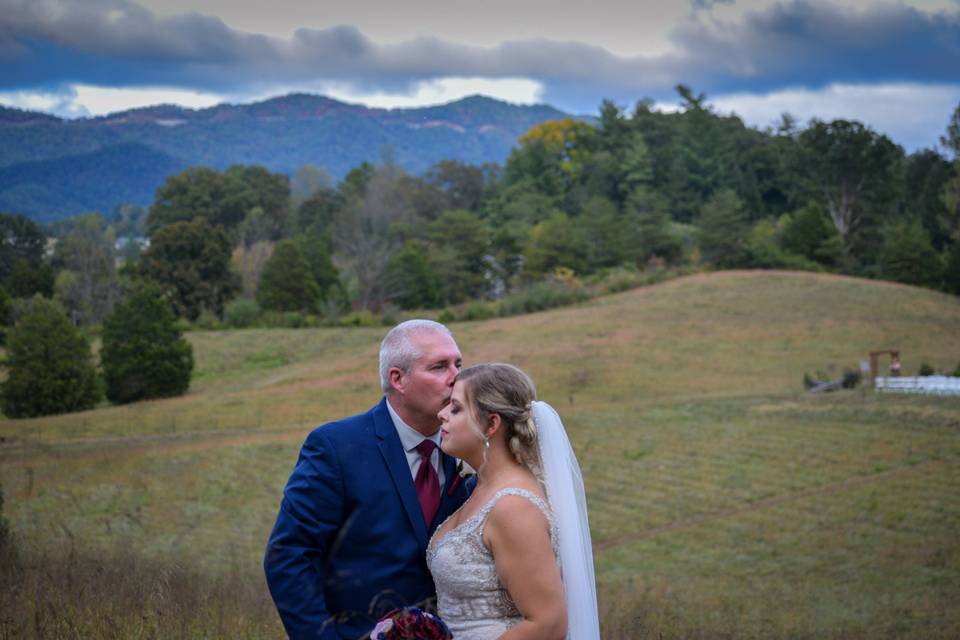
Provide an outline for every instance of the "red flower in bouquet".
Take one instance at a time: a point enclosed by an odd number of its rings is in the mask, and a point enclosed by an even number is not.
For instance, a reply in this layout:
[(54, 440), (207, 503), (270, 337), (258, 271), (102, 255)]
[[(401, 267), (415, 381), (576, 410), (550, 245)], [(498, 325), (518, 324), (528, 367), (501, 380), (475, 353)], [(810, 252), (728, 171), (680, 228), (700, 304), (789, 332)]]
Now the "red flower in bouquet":
[(439, 617), (424, 611), (416, 607), (406, 607), (392, 610), (381, 619), (370, 634), (370, 640), (452, 640), (452, 635), (446, 625)]

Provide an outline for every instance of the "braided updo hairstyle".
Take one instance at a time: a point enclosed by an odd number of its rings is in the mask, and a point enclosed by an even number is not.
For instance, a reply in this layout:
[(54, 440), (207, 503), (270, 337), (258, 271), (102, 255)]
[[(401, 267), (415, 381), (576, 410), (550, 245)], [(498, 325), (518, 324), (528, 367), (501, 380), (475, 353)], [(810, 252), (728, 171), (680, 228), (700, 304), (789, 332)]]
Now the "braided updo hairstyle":
[(532, 403), (536, 398), (536, 389), (530, 377), (516, 366), (500, 363), (478, 364), (464, 369), (459, 373), (458, 380), (464, 383), (464, 394), (468, 409), (482, 429), (488, 424), (491, 415), (496, 414), (500, 416), (509, 448), (515, 459), (533, 472), (539, 480), (541, 473), (541, 466), (539, 458), (536, 429), (532, 416)]

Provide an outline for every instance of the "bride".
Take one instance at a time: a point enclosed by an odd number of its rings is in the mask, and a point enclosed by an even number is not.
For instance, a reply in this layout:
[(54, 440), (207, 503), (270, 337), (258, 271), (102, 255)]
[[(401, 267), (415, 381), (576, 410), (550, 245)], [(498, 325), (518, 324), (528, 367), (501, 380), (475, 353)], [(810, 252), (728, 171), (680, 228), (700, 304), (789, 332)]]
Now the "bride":
[(450, 403), (440, 412), (443, 452), (460, 458), (478, 471), (478, 482), (469, 500), (437, 529), (427, 548), (427, 562), (436, 583), (438, 612), (457, 640), (600, 639), (590, 537), (580, 470), (558, 415), (548, 404), (537, 401), (534, 385), (524, 372), (508, 364), (482, 364), (462, 370), (454, 387)]

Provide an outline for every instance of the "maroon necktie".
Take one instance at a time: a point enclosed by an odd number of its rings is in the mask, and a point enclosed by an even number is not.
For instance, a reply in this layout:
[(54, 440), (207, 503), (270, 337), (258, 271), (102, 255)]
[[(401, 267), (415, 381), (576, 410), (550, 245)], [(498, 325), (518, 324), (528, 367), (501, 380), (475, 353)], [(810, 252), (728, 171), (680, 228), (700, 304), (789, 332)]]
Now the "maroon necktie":
[(437, 446), (432, 440), (424, 440), (416, 447), (421, 457), (421, 463), (415, 479), (415, 486), (427, 529), (429, 528), (439, 507), (440, 497), (439, 479), (430, 461), (433, 451)]

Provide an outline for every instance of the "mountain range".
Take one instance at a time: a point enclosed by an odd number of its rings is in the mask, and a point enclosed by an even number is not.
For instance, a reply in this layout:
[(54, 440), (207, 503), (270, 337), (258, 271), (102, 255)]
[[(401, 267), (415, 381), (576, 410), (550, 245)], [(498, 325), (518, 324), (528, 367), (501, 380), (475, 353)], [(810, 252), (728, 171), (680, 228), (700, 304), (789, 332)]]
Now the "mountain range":
[(535, 124), (568, 115), (548, 105), (520, 106), (477, 95), (439, 106), (401, 109), (370, 108), (309, 94), (292, 94), (246, 105), (223, 104), (201, 110), (164, 105), (129, 110), (100, 117), (67, 120), (40, 113), (0, 107), (0, 212), (22, 213), (39, 222), (48, 222), (84, 212), (97, 211), (108, 214), (121, 202), (148, 206), (167, 177), (192, 166), (203, 165), (222, 170), (233, 164), (256, 164), (291, 175), (305, 164), (322, 168), (336, 181), (364, 161), (379, 162), (386, 152), (405, 170), (418, 175), (439, 160), (448, 159), (473, 164), (505, 161), (518, 136)]

